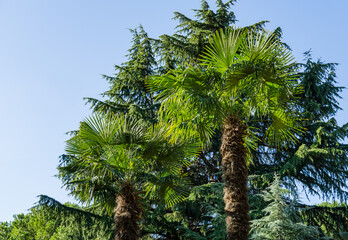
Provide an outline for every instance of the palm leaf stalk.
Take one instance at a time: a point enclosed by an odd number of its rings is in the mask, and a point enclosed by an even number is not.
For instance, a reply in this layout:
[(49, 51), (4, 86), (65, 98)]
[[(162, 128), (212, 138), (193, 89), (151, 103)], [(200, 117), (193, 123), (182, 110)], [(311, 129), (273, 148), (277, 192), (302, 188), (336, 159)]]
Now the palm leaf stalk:
[(143, 212), (142, 201), (143, 197), (159, 198), (169, 207), (183, 200), (189, 191), (187, 178), (181, 172), (182, 167), (190, 164), (190, 157), (194, 157), (200, 146), (189, 142), (178, 140), (174, 143), (169, 143), (168, 129), (164, 126), (143, 124), (144, 122), (125, 115), (116, 115), (111, 114), (98, 114), (88, 118), (82, 122), (76, 135), (67, 141), (66, 148), (67, 155), (63, 155), (61, 164), (58, 168), (60, 177), (68, 190), (79, 200), (94, 207), (98, 207), (114, 217), (115, 235), (116, 240), (137, 240), (140, 234), (139, 223)]
[[(215, 131), (222, 130), (222, 141), (220, 149), (222, 160), (223, 178), (225, 182), (224, 193), (227, 239), (247, 240), (250, 227), (248, 212), (249, 208), (247, 195), (248, 191), (247, 184), (248, 168), (247, 164), (250, 148), (255, 148), (257, 141), (267, 141), (273, 147), (284, 147), (286, 141), (294, 141), (296, 134), (302, 131), (297, 126), (297, 116), (294, 110), (293, 95), (299, 92), (296, 73), (296, 65), (290, 51), (279, 40), (274, 33), (252, 29), (232, 29), (217, 31), (211, 39), (210, 44), (206, 49), (199, 66), (187, 66), (171, 71), (164, 75), (152, 78), (148, 82), (152, 91), (160, 92), (158, 96), (162, 103), (159, 114), (163, 122), (170, 123), (173, 136), (188, 137), (198, 134), (203, 142), (208, 143)], [(252, 129), (248, 127), (250, 120), (255, 118), (270, 122), (265, 139), (257, 139)]]

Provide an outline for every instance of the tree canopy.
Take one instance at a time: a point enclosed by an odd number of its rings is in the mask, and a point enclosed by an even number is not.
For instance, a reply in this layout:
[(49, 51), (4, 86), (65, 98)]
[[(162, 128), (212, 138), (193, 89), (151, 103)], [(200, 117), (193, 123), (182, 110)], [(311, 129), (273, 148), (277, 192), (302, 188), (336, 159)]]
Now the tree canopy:
[[(278, 28), (271, 32), (264, 30), (267, 20), (240, 28), (235, 27), (237, 19), (232, 9), (236, 1), (217, 1), (212, 9), (206, 1), (202, 0), (200, 9), (194, 9), (194, 18), (175, 11), (174, 20), (179, 21), (174, 35), (163, 34), (157, 39), (150, 37), (142, 26), (131, 30), (132, 40), (126, 62), (115, 65), (115, 73), (111, 76), (103, 75), (110, 87), (99, 98), (84, 98), (95, 114), (85, 119), (67, 142), (66, 153), (61, 156), (58, 174), (64, 185), (83, 206), (61, 203), (43, 194), (38, 204), (26, 214), (18, 214), (11, 223), (0, 223), (0, 239), (116, 239), (125, 239), (126, 226), (132, 230), (134, 239), (231, 239), (231, 232), (240, 232), (242, 227), (245, 234), (237, 239), (247, 239), (249, 217), (252, 224), (249, 239), (346, 239), (348, 230), (347, 208), (348, 148), (346, 143), (348, 123), (340, 126), (334, 118), (340, 108), (338, 100), (343, 89), (336, 83), (336, 64), (312, 59), (310, 51), (305, 53), (305, 63), (295, 63), (291, 49), (282, 38), (282, 30)], [(310, 206), (298, 202), (296, 196), (302, 188), (308, 194), (315, 194), (327, 201), (334, 199), (341, 201)], [(233, 223), (245, 221), (243, 226)]]

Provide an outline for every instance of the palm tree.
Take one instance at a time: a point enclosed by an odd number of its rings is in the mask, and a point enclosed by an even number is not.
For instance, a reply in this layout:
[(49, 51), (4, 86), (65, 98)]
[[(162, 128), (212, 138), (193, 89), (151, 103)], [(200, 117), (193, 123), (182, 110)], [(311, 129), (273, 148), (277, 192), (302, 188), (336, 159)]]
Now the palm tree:
[(128, 240), (139, 239), (139, 223), (142, 213), (142, 207), (141, 202), (144, 195), (151, 198), (160, 197), (168, 207), (180, 201), (188, 192), (186, 179), (180, 172), (182, 167), (190, 162), (187, 156), (194, 156), (197, 150), (198, 145), (185, 142), (179, 140), (173, 143), (169, 143), (166, 127), (160, 126), (149, 126), (139, 120), (135, 120), (127, 116), (107, 114), (99, 114), (86, 119), (81, 124), (77, 134), (67, 141), (66, 148), (67, 155), (62, 156), (62, 162), (59, 168), (59, 175), (68, 190), (81, 202), (98, 206), (108, 213), (114, 215), (116, 240)]
[(248, 169), (247, 167), (248, 147), (254, 147), (257, 139), (248, 125), (249, 120), (256, 117), (268, 122), (268, 128), (265, 140), (272, 142), (273, 146), (282, 146), (285, 140), (293, 140), (298, 129), (295, 125), (296, 116), (292, 113), (293, 105), (290, 99), (297, 88), (296, 71), (291, 53), (277, 38), (275, 34), (264, 31), (240, 29), (230, 29), (216, 32), (202, 57), (201, 65), (194, 67), (190, 66), (172, 71), (163, 76), (155, 77), (149, 81), (150, 88), (154, 91), (159, 92), (159, 97), (162, 102), (159, 114), (165, 122), (171, 123), (174, 135), (189, 136), (195, 133), (199, 133), (202, 140), (207, 142), (216, 130), (222, 130), (222, 141), (221, 146), (223, 177), (225, 182), (224, 193), (227, 239), (234, 239), (243, 240), (248, 238), (249, 226), (247, 186)]

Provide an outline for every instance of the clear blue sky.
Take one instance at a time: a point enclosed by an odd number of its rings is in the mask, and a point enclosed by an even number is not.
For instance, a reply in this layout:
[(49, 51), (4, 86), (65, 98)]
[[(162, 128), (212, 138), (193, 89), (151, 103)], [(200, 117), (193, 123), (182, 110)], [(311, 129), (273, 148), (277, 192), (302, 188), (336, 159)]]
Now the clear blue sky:
[[(155, 38), (164, 33), (171, 34), (176, 23), (172, 19), (174, 10), (192, 16), (192, 9), (200, 7), (200, 0), (178, 0), (174, 1), (152, 0), (145, 1), (141, 0), (126, 1), (114, 0), (61, 0), (57, 1), (37, 0), (0, 0), (0, 93), (1, 111), (0, 124), (1, 128), (0, 143), (0, 221), (8, 221), (12, 219), (12, 215), (24, 212), (38, 200), (36, 196), (40, 194), (46, 194), (62, 202), (71, 200), (61, 186), (60, 180), (54, 177), (59, 156), (64, 153), (64, 143), (67, 137), (64, 133), (77, 128), (80, 121), (90, 114), (88, 107), (84, 105), (83, 97), (96, 97), (108, 88), (106, 82), (101, 78), (101, 74), (113, 74), (113, 64), (120, 64), (125, 60), (124, 56), (130, 46), (130, 34), (127, 28), (135, 28), (141, 23), (151, 36)], [(336, 0), (329, 1), (319, 0), (239, 0), (233, 8), (238, 20), (238, 25), (243, 26), (263, 20), (269, 20), (268, 30), (279, 26), (283, 29), (285, 41), (291, 46), (298, 61), (303, 61), (302, 53), (312, 48), (314, 57), (319, 57), (328, 62), (336, 62), (340, 64), (337, 70), (339, 85), (347, 87), (348, 67), (348, 52), (346, 43), (348, 36), (348, 16), (345, 12), (348, 8), (348, 1)], [(340, 104), (343, 109), (348, 110), (347, 98), (348, 90), (344, 90)], [(347, 111), (340, 111), (337, 117), (341, 125), (348, 120)], [(209, 0), (210, 5), (214, 6), (215, 0)]]

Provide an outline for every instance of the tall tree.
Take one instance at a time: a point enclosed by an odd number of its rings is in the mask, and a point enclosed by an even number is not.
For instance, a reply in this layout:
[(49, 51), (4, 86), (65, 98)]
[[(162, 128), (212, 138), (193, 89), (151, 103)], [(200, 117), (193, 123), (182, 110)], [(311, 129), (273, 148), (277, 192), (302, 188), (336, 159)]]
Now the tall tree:
[[(308, 51), (305, 55), (307, 60), (303, 66), (304, 70), (301, 77), (301, 84), (304, 90), (298, 99), (298, 104), (304, 120), (302, 124), (306, 130), (301, 136), (295, 148), (290, 150), (290, 155), (287, 166), (283, 166), (281, 173), (285, 176), (290, 175), (303, 185), (307, 186), (310, 193), (324, 196), (328, 199), (330, 197), (339, 198), (342, 200), (348, 199), (348, 193), (345, 187), (347, 182), (343, 179), (348, 179), (348, 144), (342, 143), (348, 136), (348, 123), (340, 127), (334, 117), (340, 108), (337, 101), (343, 88), (336, 86), (336, 76), (335, 69), (338, 64), (332, 63), (325, 63), (320, 60), (313, 61)], [(296, 171), (291, 167), (287, 167), (293, 163)]]
[[(272, 172), (279, 172), (281, 178), (287, 186), (296, 189), (298, 185), (302, 185), (307, 192), (329, 199), (331, 197), (338, 198), (342, 200), (347, 199), (346, 179), (348, 178), (348, 145), (343, 142), (348, 137), (347, 125), (339, 126), (334, 116), (339, 109), (337, 99), (343, 88), (336, 86), (335, 76), (335, 70), (336, 64), (332, 63), (325, 63), (319, 60), (314, 62), (308, 53), (306, 53), (307, 61), (302, 66), (302, 71), (299, 79), (303, 89), (297, 98), (296, 107), (299, 111), (301, 115), (301, 124), (305, 129), (303, 134), (297, 136), (297, 140), (296, 144), (289, 144), (287, 149), (280, 151), (274, 150), (268, 145), (263, 143), (254, 154), (253, 165), (250, 166), (250, 170), (253, 174), (259, 176), (254, 178), (256, 185), (260, 185), (260, 181), (267, 185), (272, 178)], [(263, 129), (267, 127), (267, 123), (261, 122), (255, 122), (254, 126), (259, 132), (259, 138), (263, 138), (265, 134)]]
[[(347, 146), (343, 142), (347, 135), (347, 125), (339, 126), (333, 118), (339, 108), (337, 100), (343, 88), (335, 86), (335, 71), (337, 64), (311, 60), (310, 53), (306, 53), (306, 62), (302, 65), (302, 70), (299, 79), (304, 89), (297, 102), (297, 107), (302, 114), (302, 126), (307, 129), (306, 133), (298, 136), (297, 144), (288, 145), (287, 151), (277, 151), (270, 146), (261, 142), (257, 150), (253, 151), (253, 163), (249, 169), (250, 174), (258, 177), (253, 179), (255, 184), (263, 188), (270, 183), (274, 172), (279, 172), (282, 180), (290, 187), (295, 189), (297, 185), (302, 185), (307, 192), (325, 197), (338, 197), (342, 200), (348, 197), (346, 191), (342, 186), (346, 185), (343, 179), (347, 179)], [(203, 0), (200, 9), (194, 10), (196, 14), (194, 19), (180, 13), (175, 13), (175, 19), (179, 21), (177, 33), (171, 36), (162, 35), (157, 42), (163, 59), (170, 57), (177, 60), (172, 62), (172, 67), (184, 62), (196, 64), (200, 61), (200, 55), (209, 42), (209, 38), (219, 29), (223, 29), (236, 23), (236, 18), (234, 12), (230, 10), (236, 1), (229, 1), (225, 3), (216, 0), (216, 11), (212, 10), (207, 2)], [(192, 177), (197, 184), (221, 180), (220, 169), (221, 156), (218, 150), (220, 145), (221, 133), (217, 132), (209, 149), (204, 150), (190, 167)], [(256, 118), (251, 126), (260, 139), (264, 139), (269, 123)], [(253, 28), (261, 29), (267, 21), (263, 21), (244, 28)], [(274, 31), (277, 38), (282, 39), (282, 29), (278, 28)], [(320, 144), (316, 139), (323, 139)]]
[(120, 65), (115, 65), (115, 76), (110, 76), (104, 75), (104, 78), (110, 83), (110, 89), (102, 94), (102, 96), (107, 98), (105, 101), (92, 98), (84, 98), (90, 104), (94, 112), (100, 112), (127, 113), (136, 117), (139, 118), (154, 122), (155, 120), (158, 107), (158, 104), (155, 100), (153, 94), (147, 88), (144, 81), (150, 76), (154, 74), (157, 63), (156, 63), (151, 41), (141, 25), (138, 29), (130, 30), (133, 35), (132, 42), (132, 46), (129, 50), (128, 61)]
[[(201, 0), (201, 9), (194, 9), (195, 17), (192, 18), (179, 12), (174, 12), (174, 19), (180, 23), (176, 26), (177, 32), (172, 35), (162, 35), (159, 39), (154, 41), (161, 65), (159, 73), (163, 74), (171, 69), (188, 64), (197, 65), (200, 61), (201, 55), (209, 44), (210, 37), (214, 35), (217, 30), (229, 28), (237, 22), (235, 14), (231, 9), (236, 1), (232, 0), (224, 2), (220, 0), (217, 0), (214, 9), (210, 7), (207, 1)], [(211, 145), (203, 151), (201, 153), (187, 171), (195, 185), (206, 183), (213, 181), (222, 181), (221, 166), (221, 156), (219, 149), (221, 142), (221, 131), (217, 131), (212, 138)], [(262, 29), (267, 21), (262, 21), (243, 28), (247, 29)], [(279, 39), (281, 36), (281, 29), (277, 28), (274, 33)]]
[[(195, 15), (195, 20), (179, 12), (174, 12), (174, 20), (176, 20), (180, 23), (175, 27), (178, 29), (176, 33), (171, 36), (165, 34), (160, 36), (160, 39), (156, 41), (158, 50), (159, 50), (161, 59), (165, 64), (165, 69), (172, 69), (176, 66), (188, 63), (191, 64), (198, 64), (201, 55), (204, 51), (205, 47), (209, 44), (210, 37), (215, 34), (216, 31), (227, 28), (233, 25), (237, 22), (235, 14), (230, 9), (237, 0), (231, 0), (224, 2), (221, 0), (216, 0), (216, 11), (212, 10), (207, 1), (201, 0), (201, 9), (194, 9)], [(261, 29), (267, 21), (262, 21), (246, 28), (251, 27)]]
[[(191, 18), (179, 13), (175, 13), (175, 19), (179, 21), (177, 33), (171, 36), (162, 35), (159, 40), (150, 39), (141, 27), (133, 32), (133, 45), (128, 56), (128, 61), (120, 66), (115, 66), (116, 72), (115, 76), (106, 78), (110, 83), (110, 90), (105, 93), (106, 101), (101, 101), (89, 98), (95, 111), (127, 112), (146, 119), (153, 119), (152, 116), (157, 114), (159, 104), (144, 85), (144, 80), (155, 73), (165, 73), (172, 69), (179, 67), (183, 63), (191, 63), (196, 66), (200, 60), (200, 54), (209, 44), (209, 38), (219, 29), (228, 27), (236, 23), (236, 16), (230, 9), (236, 1), (216, 1), (216, 11), (210, 8), (207, 1), (202, 0), (201, 9), (194, 10), (196, 14), (195, 18)], [(288, 149), (277, 150), (271, 145), (258, 141), (259, 147), (252, 151), (253, 155), (252, 164), (249, 165), (250, 180), (253, 194), (265, 188), (272, 180), (274, 172), (279, 172), (281, 178), (287, 185), (295, 190), (296, 186), (303, 185), (308, 192), (328, 197), (335, 196), (344, 199), (347, 195), (346, 190), (342, 187), (347, 176), (347, 146), (340, 141), (346, 137), (346, 126), (340, 127), (333, 118), (335, 112), (331, 111), (329, 118), (308, 116), (303, 115), (301, 124), (307, 129), (305, 134), (296, 136), (298, 140), (296, 144), (288, 144)], [(309, 57), (303, 67), (303, 73), (299, 79), (303, 82), (304, 90), (297, 100), (297, 108), (304, 113), (304, 105), (308, 109), (307, 114), (311, 112), (314, 106), (323, 108), (328, 105), (332, 105), (331, 109), (337, 110), (338, 105), (335, 99), (339, 96), (340, 88), (335, 86), (335, 64), (327, 64), (320, 61), (314, 62)], [(194, 163), (186, 170), (195, 185), (217, 181), (221, 181), (221, 156), (219, 149), (221, 142), (221, 131), (216, 130), (211, 140), (211, 144), (199, 154)], [(248, 130), (262, 140), (268, 137), (266, 131), (271, 123), (264, 117), (262, 121), (256, 116), (252, 121), (248, 121)], [(141, 99), (143, 96), (149, 96), (152, 104), (146, 105), (133, 99)], [(276, 28), (275, 32), (276, 38), (281, 38), (281, 30)], [(153, 48), (161, 61), (154, 61)], [(266, 21), (253, 25), (260, 29)], [(315, 110), (317, 116), (324, 112)], [(148, 68), (152, 71), (142, 71)], [(143, 67), (152, 65), (150, 68)]]
[(168, 143), (167, 128), (158, 125), (152, 126), (130, 117), (110, 114), (106, 115), (96, 115), (83, 121), (77, 134), (67, 141), (66, 151), (68, 155), (64, 155), (59, 169), (59, 176), (72, 195), (82, 202), (98, 205), (110, 215), (113, 211), (117, 240), (130, 239), (138, 239), (140, 233), (138, 224), (143, 210), (141, 202), (145, 192), (148, 197), (160, 197), (169, 207), (182, 200), (184, 195), (188, 193), (186, 178), (180, 172), (182, 166), (188, 164), (190, 159), (197, 151), (198, 145), (178, 140), (174, 143)]
[(222, 128), (222, 142), (221, 147), (223, 175), (225, 183), (224, 192), (227, 239), (247, 239), (249, 230), (249, 209), (247, 193), (247, 162), (248, 150), (246, 146), (250, 141), (247, 122), (253, 115), (269, 117), (272, 122), (267, 132), (268, 141), (278, 146), (285, 140), (293, 139), (296, 129), (294, 116), (291, 112), (291, 98), (297, 86), (294, 69), (293, 57), (280, 41), (276, 40), (274, 34), (270, 34), (264, 31), (232, 29), (225, 32), (221, 30), (215, 34), (203, 57), (204, 68), (196, 67), (174, 70), (163, 76), (151, 79), (149, 83), (153, 91), (162, 91), (159, 95), (162, 102), (160, 111), (164, 121), (171, 122), (176, 135), (188, 135), (198, 132), (203, 140), (208, 140), (213, 134), (214, 130)]

